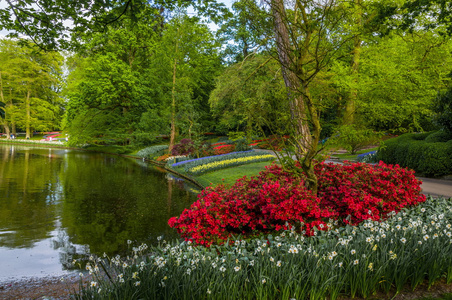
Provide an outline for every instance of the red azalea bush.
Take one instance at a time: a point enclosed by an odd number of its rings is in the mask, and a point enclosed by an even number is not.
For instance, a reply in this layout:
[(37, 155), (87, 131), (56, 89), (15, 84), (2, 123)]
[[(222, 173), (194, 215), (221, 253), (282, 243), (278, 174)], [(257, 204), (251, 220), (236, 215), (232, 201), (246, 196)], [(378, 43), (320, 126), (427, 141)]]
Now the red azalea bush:
[(196, 243), (208, 246), (214, 243), (221, 243), (233, 235), (241, 234), (245, 237), (287, 228), (286, 224), (308, 235), (313, 235), (315, 226), (318, 230), (326, 230), (328, 219), (338, 220), (342, 224), (357, 224), (367, 219), (379, 220), (386, 217), (391, 211), (398, 211), (402, 208), (425, 201), (425, 196), (420, 194), (420, 182), (414, 176), (414, 172), (397, 166), (387, 165), (381, 162), (376, 167), (362, 163), (349, 163), (342, 165), (319, 163), (315, 169), (319, 183), (318, 196), (305, 188), (304, 181), (284, 171), (277, 165), (270, 166), (257, 177), (239, 179), (232, 187), (222, 185), (207, 188), (199, 195), (198, 200), (178, 217), (174, 217), (169, 220), (169, 225), (177, 229), (181, 236)]

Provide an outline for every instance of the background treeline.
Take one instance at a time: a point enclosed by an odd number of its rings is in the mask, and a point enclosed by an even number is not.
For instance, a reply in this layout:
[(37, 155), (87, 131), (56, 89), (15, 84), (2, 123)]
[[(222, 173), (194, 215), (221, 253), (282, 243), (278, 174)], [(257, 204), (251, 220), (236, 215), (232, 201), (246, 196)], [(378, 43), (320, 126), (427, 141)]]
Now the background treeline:
[[(241, 0), (233, 3), (231, 12), (217, 16), (218, 31), (212, 31), (211, 21), (188, 12), (183, 5), (174, 5), (165, 10), (150, 4), (143, 5), (133, 14), (120, 14), (102, 30), (85, 31), (77, 36), (79, 46), (65, 53), (43, 51), (36, 46), (24, 45), (23, 41), (3, 39), (0, 46), (0, 107), (2, 131), (8, 134), (24, 130), (29, 137), (33, 131), (64, 130), (70, 135), (70, 142), (75, 145), (92, 144), (150, 145), (162, 136), (168, 136), (173, 144), (177, 137), (189, 137), (194, 139), (207, 132), (226, 134), (231, 131), (243, 131), (250, 137), (263, 132), (271, 135), (277, 127), (281, 134), (290, 122), (290, 111), (280, 63), (277, 58), (273, 24), (267, 7), (251, 0)], [(411, 31), (391, 30), (390, 25), (383, 25), (376, 18), (384, 3), (378, 5), (361, 2), (358, 9), (354, 6), (347, 18), (340, 19), (336, 32), (323, 42), (341, 45), (312, 79), (310, 90), (320, 116), (323, 138), (331, 136), (342, 124), (392, 133), (427, 131), (436, 129), (434, 107), (437, 94), (449, 88), (452, 59), (452, 42), (448, 35), (442, 34), (441, 27), (426, 31), (420, 26)]]

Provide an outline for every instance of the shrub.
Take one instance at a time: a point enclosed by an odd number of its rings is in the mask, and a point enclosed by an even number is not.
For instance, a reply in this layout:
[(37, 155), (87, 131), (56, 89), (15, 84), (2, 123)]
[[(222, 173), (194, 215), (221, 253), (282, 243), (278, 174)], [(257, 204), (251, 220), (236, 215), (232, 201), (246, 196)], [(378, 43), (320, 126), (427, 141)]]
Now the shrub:
[(437, 97), (434, 102), (433, 109), (436, 113), (434, 120), (439, 126), (445, 130), (452, 133), (452, 88), (449, 88), (448, 90), (442, 93), (439, 93)]
[(342, 224), (357, 224), (367, 219), (378, 220), (385, 219), (390, 212), (425, 201), (425, 196), (420, 194), (420, 182), (414, 176), (413, 172), (402, 168), (381, 163), (377, 166), (360, 163), (339, 165), (320, 163), (315, 169), (319, 182), (318, 195), (313, 195), (311, 191), (307, 190), (302, 179), (286, 172), (275, 164), (267, 168), (256, 177), (239, 179), (232, 187), (221, 185), (204, 189), (195, 203), (178, 217), (174, 217), (169, 220), (169, 225), (175, 228), (185, 238), (199, 244), (210, 245), (217, 242), (222, 243), (233, 235), (242, 234), (245, 238), (294, 226), (298, 231), (308, 235), (314, 234), (316, 230), (326, 230), (329, 219), (336, 219)]
[(452, 174), (452, 143), (450, 139), (448, 142), (435, 142), (439, 140), (445, 140), (446, 134), (436, 132), (430, 133), (414, 134), (405, 134), (397, 138), (386, 141), (382, 147), (378, 150), (377, 159), (392, 164), (396, 164), (413, 169), (419, 174), (429, 177), (437, 177)]
[(160, 152), (164, 151), (164, 150), (168, 149), (168, 145), (157, 145), (149, 147), (139, 150), (136, 155), (143, 158), (147, 158), (151, 156), (154, 156)]
[(131, 136), (131, 140), (133, 144), (138, 145), (150, 145), (156, 141), (158, 139), (153, 134), (142, 132), (134, 132)]
[(373, 131), (369, 129), (365, 129), (359, 128), (353, 125), (344, 125), (339, 128), (339, 135), (337, 138), (339, 145), (348, 151), (352, 154), (355, 154), (358, 150), (362, 149), (367, 146), (374, 144), (378, 142), (382, 135)]
[(247, 140), (243, 138), (236, 141), (235, 151), (246, 151), (251, 149), (251, 148), (248, 144)]
[(195, 151), (195, 149), (193, 141), (190, 139), (182, 139), (179, 143), (179, 144), (174, 145), (173, 150), (172, 148), (171, 154), (175, 156), (184, 155), (189, 155)]
[(448, 132), (443, 130), (439, 130), (437, 131), (432, 133), (428, 135), (425, 139), (426, 142), (431, 143), (442, 142), (446, 142), (450, 140), (452, 140), (452, 132)]

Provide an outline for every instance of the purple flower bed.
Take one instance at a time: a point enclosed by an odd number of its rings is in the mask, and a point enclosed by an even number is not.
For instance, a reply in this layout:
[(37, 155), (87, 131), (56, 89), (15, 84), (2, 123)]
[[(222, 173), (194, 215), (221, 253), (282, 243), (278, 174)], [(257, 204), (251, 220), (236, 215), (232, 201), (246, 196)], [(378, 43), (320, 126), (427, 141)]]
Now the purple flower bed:
[(376, 153), (377, 152), (375, 149), (374, 151), (370, 151), (370, 152), (360, 154), (356, 157), (361, 158), (362, 158), (368, 155), (371, 155)]

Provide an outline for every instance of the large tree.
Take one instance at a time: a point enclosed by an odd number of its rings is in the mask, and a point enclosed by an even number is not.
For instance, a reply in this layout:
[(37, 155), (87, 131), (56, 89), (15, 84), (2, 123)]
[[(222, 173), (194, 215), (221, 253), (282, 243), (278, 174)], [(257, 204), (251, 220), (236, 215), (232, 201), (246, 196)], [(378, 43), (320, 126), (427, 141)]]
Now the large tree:
[(321, 130), (319, 109), (322, 105), (322, 99), (315, 99), (311, 93), (311, 84), (321, 71), (326, 69), (337, 56), (342, 48), (354, 35), (345, 35), (340, 21), (347, 16), (348, 11), (341, 1), (332, 0), (318, 1), (295, 1), (294, 6), (288, 9), (284, 0), (270, 0), (269, 4), (274, 23), (277, 56), (281, 67), (284, 80), (287, 90), (287, 97), (289, 104), (292, 122), (294, 130), (292, 134), (295, 154), (306, 176), (307, 185), (315, 194), (317, 190), (317, 179), (314, 173), (315, 158), (319, 151), (319, 142)]
[(4, 113), (2, 119), (2, 123), (5, 133), (14, 132), (16, 126), (26, 131), (26, 138), (30, 138), (34, 130), (42, 131), (55, 129), (59, 127), (60, 119), (62, 112), (62, 100), (57, 93), (61, 88), (62, 67), (63, 59), (59, 53), (55, 52), (49, 53), (41, 52), (35, 47), (20, 46), (18, 42), (4, 39), (0, 41), (0, 100), (3, 104)]

